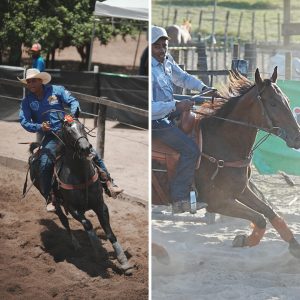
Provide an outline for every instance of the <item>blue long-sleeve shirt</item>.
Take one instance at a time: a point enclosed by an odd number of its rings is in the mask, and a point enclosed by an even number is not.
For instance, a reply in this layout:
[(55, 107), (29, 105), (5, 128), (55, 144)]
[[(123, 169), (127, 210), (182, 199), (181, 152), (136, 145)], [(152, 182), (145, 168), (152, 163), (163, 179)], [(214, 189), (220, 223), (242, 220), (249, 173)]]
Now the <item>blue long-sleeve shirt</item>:
[(45, 121), (49, 121), (50, 123), (51, 129), (55, 132), (61, 128), (61, 123), (60, 118), (62, 113), (58, 112), (48, 111), (51, 110), (59, 110), (64, 111), (64, 105), (70, 107), (71, 113), (74, 114), (79, 107), (79, 103), (77, 99), (70, 94), (63, 86), (51, 85), (43, 85), (44, 93), (43, 99), (39, 100), (36, 95), (30, 92), (27, 95), (22, 101), (19, 115), (19, 119), (22, 126), (24, 128), (28, 131), (34, 133), (39, 132), (43, 133), (41, 124)]
[(45, 63), (44, 59), (40, 56), (37, 58), (33, 59), (32, 68), (36, 68), (36, 69), (40, 70), (40, 72), (46, 71), (45, 70)]
[(159, 62), (152, 56), (152, 120), (155, 120), (163, 118), (175, 109), (175, 101), (173, 97), (173, 83), (178, 86), (189, 89), (201, 91), (206, 85), (200, 80), (182, 70), (179, 66), (174, 60), (170, 54), (165, 59), (163, 64)]

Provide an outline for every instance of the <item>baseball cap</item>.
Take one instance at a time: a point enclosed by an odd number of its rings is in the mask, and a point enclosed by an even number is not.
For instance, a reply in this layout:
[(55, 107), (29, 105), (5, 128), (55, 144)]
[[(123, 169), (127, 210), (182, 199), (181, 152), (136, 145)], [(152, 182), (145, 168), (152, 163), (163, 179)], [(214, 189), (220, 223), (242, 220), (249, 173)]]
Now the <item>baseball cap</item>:
[(32, 51), (41, 51), (41, 45), (38, 43), (36, 43), (32, 45), (31, 50)]
[(152, 26), (152, 30), (151, 32), (152, 36), (151, 41), (152, 44), (156, 42), (159, 38), (164, 37), (167, 39), (171, 39), (168, 36), (168, 35), (165, 29), (161, 27), (156, 26)]

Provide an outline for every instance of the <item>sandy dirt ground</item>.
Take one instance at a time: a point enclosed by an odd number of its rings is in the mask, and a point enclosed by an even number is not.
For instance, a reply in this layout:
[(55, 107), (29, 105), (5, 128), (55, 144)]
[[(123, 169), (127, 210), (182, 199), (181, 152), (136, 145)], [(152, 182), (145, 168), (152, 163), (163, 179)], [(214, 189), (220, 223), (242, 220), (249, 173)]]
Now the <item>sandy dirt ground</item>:
[[(104, 233), (93, 212), (87, 212), (87, 216), (92, 223), (98, 236), (102, 239), (101, 259), (95, 260), (89, 240), (81, 225), (73, 219), (69, 219), (72, 228), (82, 247), (78, 252), (74, 250), (66, 232), (55, 215), (46, 212), (44, 201), (35, 188), (31, 189), (25, 199), (21, 201), (21, 195), (25, 177), (24, 171), (17, 171), (0, 164), (0, 240), (0, 299), (148, 299), (148, 207), (147, 203), (148, 191), (148, 132), (122, 126), (118, 123), (107, 121), (105, 161), (116, 182), (125, 189), (126, 195), (117, 199), (104, 198), (109, 208), (111, 225), (114, 232), (125, 251), (130, 262), (135, 266), (133, 276), (124, 276), (120, 270), (110, 242), (105, 237)], [(27, 150), (28, 146), (17, 143), (34, 141), (36, 136), (23, 130), (18, 123), (0, 121), (1, 140), (0, 149), (0, 156), (12, 157), (26, 161), (28, 156)], [(87, 126), (92, 128), (88, 121)], [(91, 138), (92, 143), (96, 142)]]
[[(242, 300), (246, 299), (257, 300), (298, 300), (300, 293), (300, 261), (292, 256), (288, 250), (288, 244), (283, 241), (275, 230), (268, 223), (266, 233), (259, 245), (249, 248), (232, 248), (232, 241), (237, 234), (249, 234), (251, 230), (249, 222), (242, 220), (217, 215), (216, 223), (209, 225), (199, 222), (167, 221), (157, 217), (152, 222), (152, 240), (165, 247), (169, 253), (171, 262), (168, 266), (161, 264), (153, 256), (152, 265), (152, 300), (170, 299), (233, 300)], [(255, 174), (254, 181), (265, 196), (285, 219), (299, 242), (300, 240), (300, 178), (291, 176), (297, 184), (291, 188), (280, 175), (266, 176)], [(168, 207), (160, 207), (154, 209), (168, 213)], [(199, 211), (194, 218), (204, 218), (204, 212)], [(192, 218), (190, 214), (186, 212), (186, 218)]]

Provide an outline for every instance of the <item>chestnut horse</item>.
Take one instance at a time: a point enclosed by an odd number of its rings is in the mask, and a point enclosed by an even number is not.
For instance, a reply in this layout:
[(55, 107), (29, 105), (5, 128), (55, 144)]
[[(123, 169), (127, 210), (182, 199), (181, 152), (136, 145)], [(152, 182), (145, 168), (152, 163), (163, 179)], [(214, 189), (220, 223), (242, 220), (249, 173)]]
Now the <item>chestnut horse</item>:
[(258, 198), (249, 187), (250, 171), (250, 163), (255, 146), (255, 141), (258, 130), (262, 130), (270, 134), (275, 134), (286, 142), (288, 147), (300, 149), (300, 134), (299, 127), (292, 114), (287, 96), (282, 92), (276, 84), (277, 76), (277, 66), (270, 79), (262, 79), (257, 68), (255, 75), (255, 83), (240, 75), (231, 74), (229, 84), (220, 92), (222, 98), (217, 99), (213, 102), (202, 105), (199, 112), (204, 111), (204, 116), (200, 122), (203, 140), (202, 158), (200, 168), (196, 171), (195, 180), (200, 199), (205, 199), (208, 205), (207, 211), (229, 216), (249, 220), (254, 226), (251, 235), (237, 235), (232, 243), (234, 247), (254, 246), (258, 244), (265, 233), (267, 220), (271, 223), (283, 240), (289, 244), (290, 253), (300, 259), (300, 247), (293, 234), (283, 219), (269, 205)]

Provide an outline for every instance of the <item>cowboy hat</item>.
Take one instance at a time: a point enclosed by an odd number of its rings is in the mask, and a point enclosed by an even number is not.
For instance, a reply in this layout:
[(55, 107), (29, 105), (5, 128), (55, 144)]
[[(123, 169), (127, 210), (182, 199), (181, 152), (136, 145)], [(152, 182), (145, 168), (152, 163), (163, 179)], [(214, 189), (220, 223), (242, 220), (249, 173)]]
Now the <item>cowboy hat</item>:
[(38, 69), (34, 68), (30, 68), (32, 69), (27, 69), (25, 78), (22, 79), (18, 78), (22, 83), (27, 84), (27, 80), (30, 79), (36, 78), (41, 79), (43, 84), (46, 84), (50, 82), (51, 80), (51, 76), (49, 73), (45, 72), (40, 72)]

